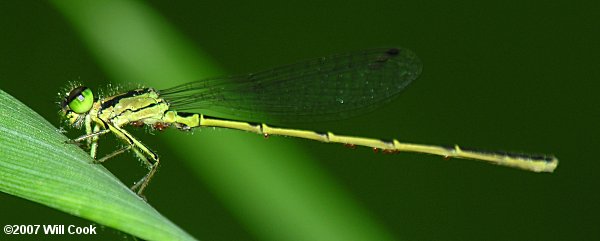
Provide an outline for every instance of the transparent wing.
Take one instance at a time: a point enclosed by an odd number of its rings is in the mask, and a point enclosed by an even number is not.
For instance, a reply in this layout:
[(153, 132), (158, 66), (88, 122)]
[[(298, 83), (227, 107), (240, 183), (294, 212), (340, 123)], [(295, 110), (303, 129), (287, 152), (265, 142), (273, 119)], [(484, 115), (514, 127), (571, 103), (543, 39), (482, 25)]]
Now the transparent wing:
[(169, 102), (172, 108), (179, 111), (200, 112), (207, 110), (218, 117), (257, 122), (287, 123), (321, 121), (341, 119), (366, 113), (389, 101), (396, 96), (421, 73), (422, 65), (417, 56), (409, 50), (401, 48), (389, 48), (387, 49), (375, 49), (323, 57), (246, 75), (202, 80), (159, 91), (162, 97)]

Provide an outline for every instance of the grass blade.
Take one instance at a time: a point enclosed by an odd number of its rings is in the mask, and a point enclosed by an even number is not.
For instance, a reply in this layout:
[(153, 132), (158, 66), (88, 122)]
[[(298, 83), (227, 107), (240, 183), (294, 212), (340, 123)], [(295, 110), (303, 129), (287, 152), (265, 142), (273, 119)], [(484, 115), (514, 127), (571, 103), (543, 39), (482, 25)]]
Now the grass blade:
[(77, 146), (63, 143), (68, 139), (48, 122), (32, 110), (0, 89), (0, 191), (36, 202), (134, 235), (149, 240), (195, 240), (159, 213), (131, 191), (101, 165), (93, 164), (90, 156)]

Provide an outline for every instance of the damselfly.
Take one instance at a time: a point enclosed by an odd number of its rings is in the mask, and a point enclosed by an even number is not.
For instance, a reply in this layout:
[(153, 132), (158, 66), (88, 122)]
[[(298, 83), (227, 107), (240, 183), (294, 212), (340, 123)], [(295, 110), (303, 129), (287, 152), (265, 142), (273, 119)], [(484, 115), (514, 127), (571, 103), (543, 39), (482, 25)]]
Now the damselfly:
[[(368, 50), (319, 58), (251, 74), (232, 77), (208, 79), (189, 83), (162, 90), (150, 88), (138, 88), (104, 97), (95, 97), (91, 89), (84, 86), (74, 86), (66, 93), (62, 105), (62, 114), (70, 124), (78, 128), (85, 127), (86, 134), (71, 141), (74, 142), (87, 141), (90, 147), (90, 155), (99, 163), (131, 149), (148, 167), (150, 171), (131, 188), (141, 195), (160, 164), (158, 155), (123, 128), (128, 125), (139, 126), (146, 125), (159, 130), (172, 126), (181, 130), (189, 130), (196, 127), (218, 127), (242, 130), (265, 135), (278, 135), (296, 137), (332, 143), (339, 143), (351, 146), (364, 146), (387, 152), (414, 152), (431, 154), (446, 157), (482, 160), (495, 164), (537, 172), (552, 172), (559, 163), (556, 157), (548, 155), (533, 155), (514, 153), (465, 149), (456, 145), (451, 147), (406, 143), (395, 140), (387, 141), (376, 139), (323, 133), (307, 130), (274, 127), (263, 123), (293, 124), (299, 122), (337, 120), (366, 113), (395, 98), (410, 83), (420, 75), (422, 68), (421, 62), (413, 52), (402, 48)], [(110, 132), (125, 142), (127, 146), (96, 160), (98, 137)], [(209, 110), (213, 117), (204, 115)]]

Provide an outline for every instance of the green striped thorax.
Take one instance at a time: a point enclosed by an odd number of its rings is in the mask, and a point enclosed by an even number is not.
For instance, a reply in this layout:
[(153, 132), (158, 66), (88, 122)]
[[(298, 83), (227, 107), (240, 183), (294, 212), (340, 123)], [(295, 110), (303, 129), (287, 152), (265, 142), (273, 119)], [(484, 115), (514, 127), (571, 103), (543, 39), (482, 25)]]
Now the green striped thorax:
[(131, 90), (106, 97), (95, 97), (90, 89), (84, 86), (76, 86), (66, 93), (61, 105), (62, 109), (61, 114), (69, 124), (77, 128), (81, 128), (83, 123), (95, 123), (104, 129), (108, 128), (107, 123), (119, 127), (129, 124), (140, 126), (145, 124), (151, 126), (155, 129), (161, 130), (174, 123), (176, 128), (188, 130), (198, 125), (199, 119), (199, 115), (180, 115), (175, 111), (169, 111), (169, 105), (160, 95), (157, 91), (152, 88), (140, 88)]

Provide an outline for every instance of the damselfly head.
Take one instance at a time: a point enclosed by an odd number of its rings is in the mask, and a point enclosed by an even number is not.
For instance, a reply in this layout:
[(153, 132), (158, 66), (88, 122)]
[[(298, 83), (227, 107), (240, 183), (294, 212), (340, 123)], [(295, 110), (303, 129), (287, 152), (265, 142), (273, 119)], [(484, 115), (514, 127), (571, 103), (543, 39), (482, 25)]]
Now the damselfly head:
[(94, 96), (92, 90), (84, 86), (78, 86), (73, 88), (69, 91), (64, 94), (64, 98), (61, 103), (61, 113), (63, 116), (71, 124), (79, 125), (86, 113), (90, 111), (93, 105), (94, 101)]

